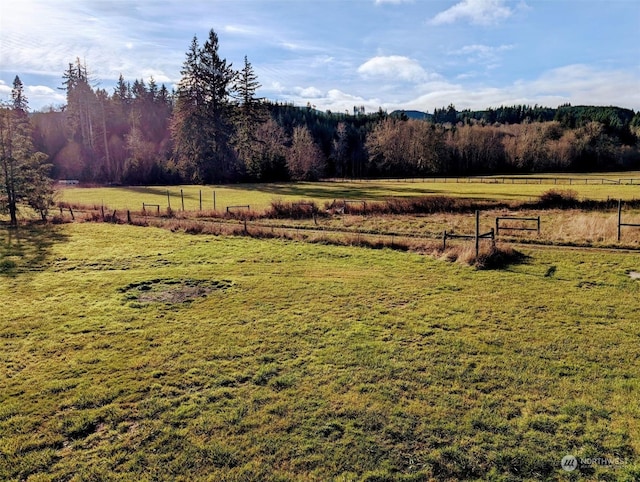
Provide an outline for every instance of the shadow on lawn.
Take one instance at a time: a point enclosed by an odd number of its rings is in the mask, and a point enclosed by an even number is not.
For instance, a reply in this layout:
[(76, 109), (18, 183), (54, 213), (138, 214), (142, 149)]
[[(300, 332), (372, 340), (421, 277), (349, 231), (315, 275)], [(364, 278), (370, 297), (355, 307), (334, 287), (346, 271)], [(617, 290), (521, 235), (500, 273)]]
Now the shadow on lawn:
[(357, 186), (351, 185), (343, 186), (338, 183), (315, 183), (293, 182), (291, 183), (278, 183), (225, 185), (224, 188), (246, 191), (252, 190), (277, 196), (293, 196), (303, 198), (309, 198), (330, 200), (335, 199), (351, 199), (384, 200), (393, 197), (415, 196), (417, 194), (425, 195), (438, 193), (438, 191), (413, 187), (391, 186), (378, 186), (365, 183)]
[(62, 233), (59, 226), (47, 224), (33, 223), (22, 225), (17, 228), (11, 228), (6, 222), (0, 222), (0, 276), (7, 276), (11, 277), (32, 271), (41, 271), (49, 257), (52, 246), (57, 243), (65, 242), (69, 237)]

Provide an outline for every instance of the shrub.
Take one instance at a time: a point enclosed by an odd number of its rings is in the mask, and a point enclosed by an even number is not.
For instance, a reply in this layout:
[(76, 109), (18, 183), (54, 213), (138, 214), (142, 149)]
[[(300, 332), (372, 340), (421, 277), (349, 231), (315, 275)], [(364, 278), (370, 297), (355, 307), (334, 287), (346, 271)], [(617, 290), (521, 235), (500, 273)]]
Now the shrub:
[(551, 189), (540, 195), (537, 205), (542, 208), (549, 209), (572, 209), (578, 207), (580, 203), (577, 197), (577, 192), (570, 190), (559, 190)]
[(318, 207), (315, 202), (311, 201), (288, 202), (284, 202), (280, 200), (271, 201), (271, 207), (265, 212), (264, 216), (270, 218), (283, 219), (308, 219), (320, 214)]

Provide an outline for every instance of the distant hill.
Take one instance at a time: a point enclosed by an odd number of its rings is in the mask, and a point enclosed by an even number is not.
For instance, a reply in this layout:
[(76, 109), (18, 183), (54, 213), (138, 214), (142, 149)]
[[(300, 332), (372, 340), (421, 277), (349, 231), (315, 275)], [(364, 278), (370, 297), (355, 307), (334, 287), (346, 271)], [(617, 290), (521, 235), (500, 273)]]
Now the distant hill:
[(414, 110), (395, 110), (390, 115), (394, 117), (402, 117), (406, 116), (406, 118), (413, 119), (421, 120), (432, 121), (434, 115), (425, 112)]
[(573, 128), (582, 126), (592, 121), (600, 122), (610, 129), (619, 130), (630, 125), (637, 126), (640, 122), (640, 114), (629, 109), (612, 106), (572, 106), (568, 104), (554, 108), (524, 105), (504, 106), (474, 111), (468, 109), (459, 111), (452, 105), (446, 108), (436, 109), (433, 114), (415, 110), (394, 110), (390, 115), (395, 117), (430, 121), (436, 123), (449, 123), (464, 122), (471, 119), (489, 123), (516, 124), (524, 122), (545, 122), (555, 120), (560, 122), (564, 127)]

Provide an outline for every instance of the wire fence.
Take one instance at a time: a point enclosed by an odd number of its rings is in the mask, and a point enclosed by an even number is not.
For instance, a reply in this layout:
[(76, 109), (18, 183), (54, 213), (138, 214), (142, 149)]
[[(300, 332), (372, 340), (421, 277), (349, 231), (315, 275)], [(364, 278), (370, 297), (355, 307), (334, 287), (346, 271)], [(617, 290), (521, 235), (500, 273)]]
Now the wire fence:
[(472, 176), (470, 177), (412, 177), (390, 178), (335, 178), (325, 179), (326, 182), (353, 182), (372, 183), (381, 182), (426, 183), (447, 183), (462, 184), (469, 183), (492, 184), (559, 185), (577, 186), (582, 185), (640, 185), (640, 177), (621, 178), (593, 177), (569, 177), (559, 176), (555, 177), (543, 176), (538, 177), (528, 176)]

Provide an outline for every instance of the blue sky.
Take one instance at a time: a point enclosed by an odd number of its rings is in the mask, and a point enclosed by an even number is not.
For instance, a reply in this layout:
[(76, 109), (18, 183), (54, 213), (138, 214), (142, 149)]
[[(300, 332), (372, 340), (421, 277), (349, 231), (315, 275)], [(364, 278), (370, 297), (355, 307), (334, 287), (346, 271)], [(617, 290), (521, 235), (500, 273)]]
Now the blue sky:
[(453, 103), (458, 109), (478, 109), (524, 103), (555, 107), (562, 103), (621, 106), (640, 111), (640, 0), (191, 0), (0, 0), (0, 99), (8, 99), (15, 74), (22, 78), (32, 110), (63, 103), (62, 72), (78, 57), (85, 61), (97, 85), (111, 92), (120, 73), (128, 80), (153, 78), (171, 88), (179, 81), (179, 72), (192, 37), (196, 34), (203, 43), (212, 27), (220, 37), (220, 55), (239, 68), (246, 54), (262, 85), (259, 96), (304, 106), (309, 102), (321, 110), (352, 111), (354, 105), (364, 105), (367, 111), (405, 109), (428, 111)]

